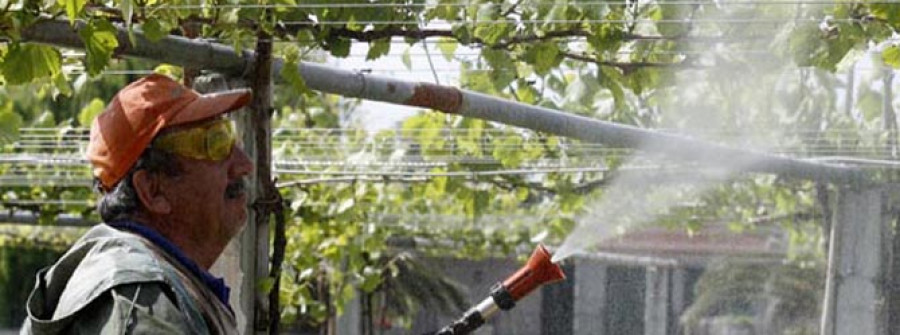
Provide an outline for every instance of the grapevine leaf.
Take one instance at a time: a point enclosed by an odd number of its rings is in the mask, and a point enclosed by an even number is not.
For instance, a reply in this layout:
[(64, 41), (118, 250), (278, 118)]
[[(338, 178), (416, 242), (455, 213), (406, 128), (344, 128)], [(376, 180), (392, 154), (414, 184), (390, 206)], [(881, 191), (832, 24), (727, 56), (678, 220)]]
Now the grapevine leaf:
[(57, 94), (61, 94), (64, 96), (71, 96), (73, 92), (72, 87), (66, 75), (62, 72), (58, 72), (52, 76), (52, 82)]
[(73, 26), (75, 25), (75, 21), (78, 15), (82, 10), (86, 4), (87, 0), (59, 0), (58, 3), (64, 3), (66, 10), (66, 14), (68, 17), (71, 25)]
[(373, 42), (369, 44), (369, 49), (365, 60), (373, 60), (379, 58), (388, 54), (390, 50), (391, 42), (390, 44), (390, 39), (382, 39)]
[(164, 37), (168, 35), (168, 31), (163, 25), (162, 20), (155, 19), (157, 20), (148, 20), (142, 23), (141, 28), (145, 36), (148, 39), (153, 42), (156, 42), (160, 40)]
[(43, 77), (52, 76), (60, 72), (61, 64), (61, 56), (58, 50), (52, 47), (48, 46), (30, 44), (14, 43), (9, 46), (2, 63), (2, 73), (8, 84), (15, 85), (31, 82), (34, 79)]
[(130, 29), (132, 22), (133, 11), (134, 7), (133, 4), (133, 0), (121, 0), (119, 7), (121, 14), (125, 21), (126, 25)]
[(57, 125), (55, 118), (52, 112), (48, 111), (45, 111), (36, 118), (31, 122), (30, 127), (49, 128), (53, 127)]
[(885, 63), (886, 64), (894, 68), (900, 68), (900, 48), (896, 45), (892, 45), (884, 50), (882, 53), (882, 58)]
[(404, 52), (401, 57), (401, 60), (403, 64), (407, 70), (411, 70), (412, 67), (411, 62), (411, 57), (410, 50), (408, 47)]
[(83, 107), (79, 113), (78, 118), (79, 124), (83, 127), (89, 127), (93, 121), (104, 109), (105, 104), (102, 100), (98, 98), (94, 98), (93, 100)]
[(299, 49), (295, 46), (291, 45), (282, 50), (284, 62), (280, 74), (283, 79), (287, 82), (298, 92), (308, 92), (309, 90), (306, 85), (304, 80), (301, 75), (299, 69), (299, 64), (300, 60)]
[(437, 44), (438, 49), (442, 52), (442, 54), (447, 62), (452, 61), (456, 51), (458, 47), (458, 43), (454, 40), (445, 38), (438, 41)]
[(117, 30), (109, 21), (103, 20), (96, 20), (91, 22), (79, 31), (79, 35), (84, 43), (86, 54), (85, 64), (88, 71), (89, 75), (94, 76), (99, 75), (108, 65), (116, 47), (118, 47), (118, 41), (116, 35)]
[(336, 57), (345, 58), (349, 55), (350, 51), (351, 43), (349, 39), (343, 38), (334, 38), (330, 39), (328, 44), (330, 47), (331, 54)]
[(562, 59), (559, 55), (559, 48), (554, 43), (541, 43), (536, 45), (532, 50), (534, 52), (533, 59), (533, 65), (536, 73), (540, 75), (545, 75), (548, 73), (560, 63)]
[(23, 123), (22, 117), (15, 112), (12, 107), (12, 102), (8, 101), (0, 110), (0, 143), (7, 143), (15, 140), (19, 133), (19, 129)]

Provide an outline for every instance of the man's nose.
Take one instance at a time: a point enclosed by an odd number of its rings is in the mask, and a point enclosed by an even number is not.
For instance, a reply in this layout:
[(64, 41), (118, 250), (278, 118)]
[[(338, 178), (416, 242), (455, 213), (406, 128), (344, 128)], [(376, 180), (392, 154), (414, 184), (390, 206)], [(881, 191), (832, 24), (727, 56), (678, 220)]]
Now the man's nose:
[(230, 158), (231, 162), (229, 170), (229, 175), (232, 177), (242, 177), (250, 174), (253, 170), (254, 166), (248, 155), (246, 153), (240, 146), (235, 146), (232, 151)]

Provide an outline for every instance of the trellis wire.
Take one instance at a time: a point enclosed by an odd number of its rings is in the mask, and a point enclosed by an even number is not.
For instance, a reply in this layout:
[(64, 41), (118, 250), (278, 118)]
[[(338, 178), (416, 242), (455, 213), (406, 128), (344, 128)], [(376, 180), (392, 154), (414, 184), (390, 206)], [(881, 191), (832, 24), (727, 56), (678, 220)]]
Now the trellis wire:
[[(318, 9), (341, 8), (389, 8), (404, 7), (408, 8), (429, 7), (467, 7), (473, 5), (487, 5), (482, 3), (474, 4), (468, 1), (460, 1), (456, 3), (431, 4), (425, 3), (379, 3), (375, 2), (365, 3), (342, 3), (302, 4), (226, 4), (204, 5), (164, 5), (157, 7), (146, 7), (153, 10), (164, 9), (176, 10), (181, 9)], [(651, 1), (640, 3), (642, 5), (671, 6), (684, 6), (707, 5), (721, 6), (734, 5), (820, 5), (853, 4), (857, 1), (843, 0), (745, 0), (731, 1), (727, 0), (717, 1), (675, 0), (673, 1)], [(597, 6), (620, 5), (634, 5), (635, 1), (616, 0), (612, 1), (548, 1), (541, 4), (548, 6), (560, 5), (571, 6)], [(890, 4), (895, 2), (889, 1), (870, 1), (865, 4)], [(486, 4), (490, 6), (499, 4)]]
[[(818, 18), (753, 19), (728, 18), (708, 19), (660, 19), (656, 20), (648, 19), (617, 19), (613, 20), (605, 19), (587, 19), (579, 20), (557, 19), (534, 19), (475, 21), (464, 21), (464, 23), (475, 25), (526, 24), (661, 24), (682, 24), (686, 25), (695, 24), (768, 24), (801, 23), (819, 23), (826, 20), (833, 23), (861, 23), (870, 22), (870, 19), (842, 18), (830, 18), (820, 17)], [(299, 21), (283, 21), (279, 23), (286, 26), (339, 25), (353, 24), (358, 25), (383, 25), (416, 24), (415, 20), (361, 20), (357, 21), (349, 20), (332, 20), (319, 22)]]

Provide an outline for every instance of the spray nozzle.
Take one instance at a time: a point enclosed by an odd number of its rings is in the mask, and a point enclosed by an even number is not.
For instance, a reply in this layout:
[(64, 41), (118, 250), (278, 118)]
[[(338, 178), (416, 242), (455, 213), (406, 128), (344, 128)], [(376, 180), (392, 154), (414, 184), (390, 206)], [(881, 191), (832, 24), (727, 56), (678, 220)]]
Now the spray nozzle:
[(525, 265), (501, 283), (506, 289), (514, 300), (517, 301), (531, 292), (538, 287), (545, 284), (565, 279), (565, 276), (559, 265), (552, 262), (550, 254), (544, 246), (539, 244)]
[(460, 335), (469, 334), (485, 323), (486, 320), (499, 310), (507, 310), (513, 308), (516, 302), (533, 291), (541, 285), (565, 279), (565, 276), (558, 264), (551, 262), (551, 255), (543, 245), (539, 245), (524, 266), (493, 289), (491, 295), (465, 313), (463, 317), (457, 320), (433, 334), (440, 335)]

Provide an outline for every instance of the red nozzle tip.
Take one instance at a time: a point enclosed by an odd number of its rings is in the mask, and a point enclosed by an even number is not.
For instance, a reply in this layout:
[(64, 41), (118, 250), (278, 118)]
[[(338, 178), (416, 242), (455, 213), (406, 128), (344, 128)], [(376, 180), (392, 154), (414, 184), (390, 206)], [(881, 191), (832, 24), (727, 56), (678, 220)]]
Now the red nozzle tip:
[(502, 284), (508, 291), (515, 301), (519, 300), (541, 285), (558, 281), (565, 279), (565, 275), (559, 265), (551, 262), (551, 255), (544, 246), (539, 244), (525, 265), (511, 276), (504, 280)]

